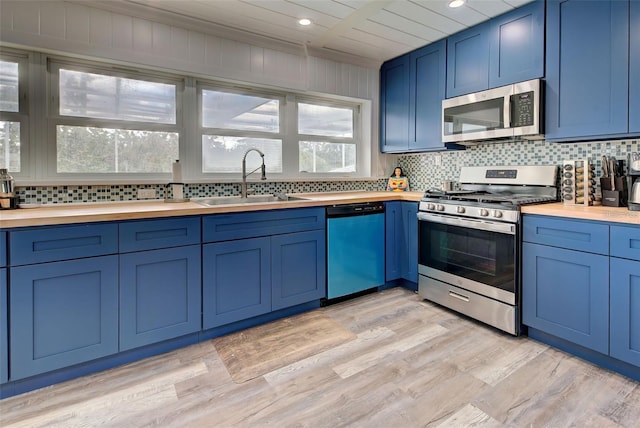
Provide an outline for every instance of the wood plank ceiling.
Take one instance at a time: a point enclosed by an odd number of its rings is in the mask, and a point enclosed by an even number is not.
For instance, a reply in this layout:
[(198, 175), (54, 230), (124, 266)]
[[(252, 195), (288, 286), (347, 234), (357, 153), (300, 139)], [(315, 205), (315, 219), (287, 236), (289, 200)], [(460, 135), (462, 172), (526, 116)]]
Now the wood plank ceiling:
[[(456, 9), (447, 6), (449, 0), (136, 0), (94, 1), (84, 3), (102, 3), (103, 7), (111, 8), (116, 7), (121, 11), (130, 9), (199, 24), (219, 34), (226, 30), (230, 38), (242, 34), (245, 42), (250, 37), (298, 46), (313, 54), (325, 57), (353, 56), (371, 64), (379, 63), (435, 41), (530, 2), (532, 0), (467, 0), (466, 4)], [(308, 18), (313, 22), (305, 28), (296, 22), (301, 18)]]

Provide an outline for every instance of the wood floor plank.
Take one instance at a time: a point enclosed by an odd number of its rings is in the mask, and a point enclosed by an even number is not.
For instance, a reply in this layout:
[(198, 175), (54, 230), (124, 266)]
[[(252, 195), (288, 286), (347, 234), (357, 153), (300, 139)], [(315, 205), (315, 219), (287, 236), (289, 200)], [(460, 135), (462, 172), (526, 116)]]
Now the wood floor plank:
[[(637, 428), (640, 415), (640, 383), (603, 369), (525, 337), (516, 338), (421, 299), (412, 291), (397, 288), (321, 308), (317, 310), (354, 334), (355, 339), (293, 362), (242, 384), (234, 383), (211, 340), (129, 364), (0, 401), (0, 427), (54, 427), (59, 428), (104, 426), (121, 428), (154, 427), (200, 428), (325, 427), (407, 428), (420, 427), (552, 427)], [(261, 351), (269, 352), (269, 344), (263, 344)]]

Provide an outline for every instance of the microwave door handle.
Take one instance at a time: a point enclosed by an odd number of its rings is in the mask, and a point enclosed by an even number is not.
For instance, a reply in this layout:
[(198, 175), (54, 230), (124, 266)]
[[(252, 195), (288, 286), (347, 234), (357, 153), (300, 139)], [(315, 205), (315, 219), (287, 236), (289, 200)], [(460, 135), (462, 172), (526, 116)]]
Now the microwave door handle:
[(510, 128), (512, 127), (511, 118), (511, 112), (512, 96), (508, 95), (504, 97), (504, 110), (503, 112), (505, 128)]

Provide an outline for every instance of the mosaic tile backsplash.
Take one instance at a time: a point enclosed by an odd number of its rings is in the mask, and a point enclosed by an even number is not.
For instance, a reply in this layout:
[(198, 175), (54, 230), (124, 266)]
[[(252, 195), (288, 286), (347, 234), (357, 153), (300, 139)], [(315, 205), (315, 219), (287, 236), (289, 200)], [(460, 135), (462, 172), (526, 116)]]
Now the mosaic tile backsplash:
[(640, 151), (640, 140), (622, 140), (584, 143), (553, 143), (542, 141), (531, 141), (515, 143), (499, 143), (470, 146), (466, 150), (419, 154), (404, 155), (399, 158), (399, 165), (408, 177), (412, 190), (425, 190), (432, 187), (439, 187), (443, 180), (457, 180), (462, 166), (497, 166), (520, 165), (556, 165), (561, 166), (564, 160), (570, 160), (589, 159), (596, 167), (596, 184), (601, 174), (601, 159), (603, 155), (612, 156), (619, 160), (625, 160), (625, 169), (627, 153)]
[[(422, 191), (432, 187), (438, 187), (443, 180), (457, 180), (462, 166), (477, 166), (490, 165), (495, 166), (518, 165), (562, 165), (563, 160), (590, 159), (596, 166), (596, 174), (599, 178), (601, 169), (600, 160), (602, 155), (613, 156), (619, 159), (626, 159), (626, 153), (640, 151), (640, 140), (624, 140), (586, 143), (550, 143), (541, 141), (487, 144), (469, 147), (465, 150), (431, 153), (409, 154), (399, 156), (398, 165), (402, 167), (409, 180), (411, 190)], [(137, 189), (156, 189), (156, 198), (161, 199), (165, 197), (165, 183), (154, 185), (131, 185), (41, 186), (15, 187), (21, 203), (32, 204), (54, 204), (137, 200)], [(293, 193), (333, 191), (380, 191), (386, 188), (386, 178), (376, 180), (348, 181), (270, 182), (250, 184), (258, 194), (273, 194), (278, 192)], [(239, 195), (240, 183), (206, 183), (185, 185), (185, 196), (192, 198)]]

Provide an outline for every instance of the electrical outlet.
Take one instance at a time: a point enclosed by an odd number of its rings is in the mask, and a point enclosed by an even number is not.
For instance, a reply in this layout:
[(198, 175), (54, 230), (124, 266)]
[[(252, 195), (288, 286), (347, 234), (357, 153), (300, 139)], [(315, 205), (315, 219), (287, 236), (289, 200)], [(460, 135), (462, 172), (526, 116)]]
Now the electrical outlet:
[(137, 194), (138, 199), (155, 199), (156, 197), (156, 190), (154, 189), (138, 189)]
[(440, 166), (442, 162), (442, 156), (440, 155), (434, 155), (434, 162), (435, 166)]

